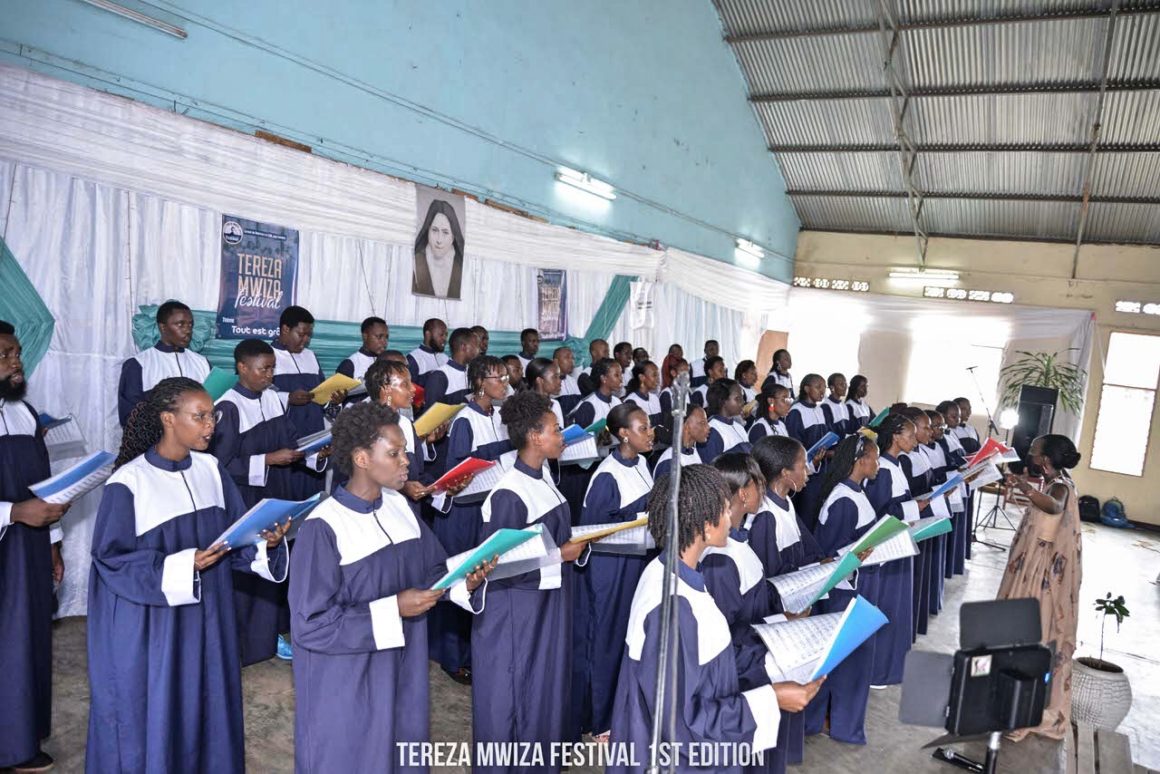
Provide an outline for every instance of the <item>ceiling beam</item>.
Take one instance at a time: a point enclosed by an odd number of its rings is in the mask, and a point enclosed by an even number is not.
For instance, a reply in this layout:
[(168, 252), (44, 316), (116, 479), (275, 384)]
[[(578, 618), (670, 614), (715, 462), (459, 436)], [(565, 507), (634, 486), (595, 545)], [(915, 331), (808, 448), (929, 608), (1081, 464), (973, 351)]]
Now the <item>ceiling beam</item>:
[[(1100, 92), (1102, 83), (1098, 82), (1075, 82), (1066, 84), (1023, 83), (1009, 84), (933, 86), (911, 89), (908, 94), (912, 98), (922, 98), (952, 96), (1037, 94), (1044, 93), (1073, 94), (1091, 94)], [(797, 92), (751, 95), (748, 99), (754, 103), (771, 103), (801, 101), (831, 101), (869, 99), (886, 99), (891, 96), (890, 89), (856, 89), (837, 91)], [(1160, 89), (1160, 79), (1138, 79), (1130, 81), (1107, 82), (1105, 91), (1150, 91)]]
[[(1090, 7), (1077, 10), (1044, 15), (1021, 14), (957, 19), (932, 19), (901, 22), (896, 27), (903, 32), (964, 27), (992, 26), (1021, 23), (1097, 19), (1107, 18), (1112, 14), (1109, 8)], [(878, 24), (869, 22), (846, 26), (819, 27), (796, 30), (765, 31), (725, 35), (725, 41), (731, 45), (809, 37), (821, 37), (875, 33), (879, 31)], [(1119, 15), (1142, 15), (1160, 13), (1160, 5), (1118, 10)]]
[[(1047, 143), (1006, 143), (990, 144), (984, 143), (968, 144), (921, 144), (913, 146), (918, 153), (951, 153), (974, 152), (1015, 153), (1027, 152), (1034, 153), (1061, 153), (1088, 154), (1093, 150), (1088, 143), (1055, 144)], [(867, 153), (890, 153), (899, 151), (899, 146), (894, 143), (843, 145), (772, 145), (767, 148), (771, 153), (786, 154)], [(1096, 154), (1160, 152), (1160, 142), (1154, 143), (1110, 145), (1099, 144), (1095, 150)]]
[[(970, 200), (1049, 202), (1082, 203), (1085, 198), (1081, 195), (1043, 194), (1039, 193), (1002, 193), (926, 191), (922, 194), (925, 199), (947, 199)], [(891, 191), (887, 190), (871, 191), (791, 189), (785, 193), (792, 197), (867, 198), (908, 198), (910, 194), (906, 191)], [(1160, 205), (1160, 198), (1142, 197), (1092, 196), (1087, 199), (1091, 204), (1127, 204)]]
[[(1044, 236), (980, 234), (964, 232), (948, 232), (934, 231), (929, 234), (929, 238), (947, 238), (994, 241), (1039, 242), (1070, 244), (1074, 241), (1069, 236)], [(847, 228), (823, 226), (802, 226), (799, 231), (806, 232), (878, 235), (897, 237), (910, 236), (905, 230)], [(1146, 244), (1139, 242), (1126, 242), (1122, 240), (1088, 240), (1084, 244)]]

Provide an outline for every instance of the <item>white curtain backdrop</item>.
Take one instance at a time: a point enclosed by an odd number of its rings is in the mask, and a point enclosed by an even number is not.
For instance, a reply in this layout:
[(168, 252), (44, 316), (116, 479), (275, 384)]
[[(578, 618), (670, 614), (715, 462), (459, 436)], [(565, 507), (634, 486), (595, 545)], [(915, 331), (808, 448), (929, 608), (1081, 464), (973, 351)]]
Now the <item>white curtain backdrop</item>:
[[(49, 351), (31, 378), (30, 400), (43, 412), (74, 415), (91, 449), (120, 447), (115, 398), (121, 363), (136, 351), (130, 323), (139, 306), (177, 297), (196, 309), (216, 310), (220, 277), (220, 225), (223, 212), (299, 229), (298, 301), (321, 319), (357, 321), (372, 313), (402, 325), (417, 325), (435, 315), (455, 325), (481, 324), (500, 331), (535, 326), (537, 268), (567, 269), (569, 333), (583, 336), (617, 273), (654, 279), (667, 272), (675, 284), (658, 286), (657, 330), (632, 330), (627, 313), (621, 315), (608, 339), (647, 346), (659, 362), (670, 343), (681, 342), (692, 356), (700, 352), (704, 338), (717, 338), (731, 362), (755, 349), (761, 312), (750, 311), (754, 296), (715, 292), (729, 266), (685, 254), (678, 256), (524, 218), (467, 200), (465, 229), (468, 243), (460, 302), (411, 296), (411, 257), (416, 215), (413, 184), (267, 143), (247, 136), (12, 67), (0, 67), (0, 233), (58, 321)], [(92, 530), (99, 492), (77, 501), (64, 521), (66, 576), (60, 594), (60, 615), (84, 614)], [(770, 280), (756, 278), (758, 287), (784, 287)], [(680, 268), (662, 270), (663, 260)]]

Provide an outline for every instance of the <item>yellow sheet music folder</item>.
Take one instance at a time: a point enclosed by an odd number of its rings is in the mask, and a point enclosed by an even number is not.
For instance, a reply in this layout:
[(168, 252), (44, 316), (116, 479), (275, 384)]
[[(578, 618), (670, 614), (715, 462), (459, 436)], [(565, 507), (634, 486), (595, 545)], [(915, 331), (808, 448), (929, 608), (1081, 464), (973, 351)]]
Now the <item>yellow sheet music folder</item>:
[(415, 432), (421, 439), (452, 418), (464, 408), (464, 404), (453, 405), (437, 402), (425, 411), (414, 423)]
[(573, 527), (573, 535), (569, 541), (571, 543), (592, 542), (607, 537), (618, 532), (647, 525), (648, 521), (647, 516), (632, 521), (612, 524), (599, 529), (587, 529), (580, 527)]
[(338, 391), (348, 391), (354, 387), (358, 386), (362, 382), (340, 373), (337, 373), (325, 380), (311, 391), (313, 396), (312, 400), (317, 404), (322, 405), (326, 405), (330, 400), (331, 395)]

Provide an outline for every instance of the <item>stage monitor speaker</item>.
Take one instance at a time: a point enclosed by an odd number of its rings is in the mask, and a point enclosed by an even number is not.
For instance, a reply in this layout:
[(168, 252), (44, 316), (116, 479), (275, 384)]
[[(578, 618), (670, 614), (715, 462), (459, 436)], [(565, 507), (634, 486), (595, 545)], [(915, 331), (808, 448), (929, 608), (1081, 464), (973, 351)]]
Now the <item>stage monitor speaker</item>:
[[(1058, 393), (1056, 389), (1024, 385), (1021, 389), (1018, 410), (1018, 423), (1014, 429), (1012, 437), (1012, 446), (1021, 457), (1025, 457), (1032, 441), (1037, 437), (1051, 433), (1053, 426), (1055, 409)], [(1016, 473), (1022, 472), (1022, 465), (1014, 462), (1010, 467)]]

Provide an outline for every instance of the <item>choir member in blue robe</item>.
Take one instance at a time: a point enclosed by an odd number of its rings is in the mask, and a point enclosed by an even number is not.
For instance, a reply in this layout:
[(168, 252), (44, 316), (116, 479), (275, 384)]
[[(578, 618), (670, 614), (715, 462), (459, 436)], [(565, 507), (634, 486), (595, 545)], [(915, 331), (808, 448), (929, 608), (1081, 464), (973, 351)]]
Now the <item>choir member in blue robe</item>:
[(659, 398), (663, 420), (666, 426), (672, 429), (673, 391), (676, 389), (674, 385), (680, 374), (689, 372), (689, 364), (683, 358), (675, 358), (669, 362), (668, 371), (668, 384), (660, 393)]
[[(878, 568), (880, 591), (877, 605), (887, 618), (887, 624), (878, 630), (872, 638), (873, 648), (872, 686), (894, 685), (902, 682), (905, 657), (913, 641), (913, 615), (914, 558), (909, 557), (881, 564)], [(908, 481), (899, 461), (902, 455), (912, 451), (917, 444), (915, 424), (899, 413), (886, 416), (876, 429), (880, 453), (879, 459), (880, 471), (876, 478), (866, 483), (866, 494), (874, 508), (876, 517), (891, 515), (905, 522), (917, 521), (927, 504), (926, 500), (916, 500), (910, 492)]]
[[(676, 707), (675, 737), (670, 734), (668, 723), (662, 723), (661, 742), (672, 745), (677, 771), (741, 772), (742, 766), (754, 763), (750, 756), (768, 752), (776, 746), (782, 709), (800, 712), (817, 692), (817, 683), (765, 685), (744, 689), (740, 684), (729, 621), (709, 593), (704, 575), (697, 569), (708, 547), (726, 548), (730, 523), (727, 490), (719, 472), (704, 464), (682, 469), (677, 508), (677, 622), (679, 632), (674, 656), (677, 692), (667, 697)], [(661, 614), (666, 582), (663, 553), (647, 565), (633, 594), (612, 722), (611, 742), (632, 751), (634, 762), (616, 761), (606, 769), (611, 773), (639, 771), (649, 763), (653, 719), (668, 717), (672, 705), (654, 706), (659, 672), (659, 642), (666, 623)], [(660, 481), (648, 503), (649, 528), (658, 546), (666, 546), (669, 529), (669, 475)], [(693, 766), (689, 756), (694, 744), (720, 757), (716, 765)]]
[(859, 374), (854, 376), (850, 381), (846, 404), (849, 420), (848, 432), (852, 433), (866, 426), (875, 417), (875, 413), (865, 400), (868, 393), (868, 381), (865, 376)]
[[(791, 573), (825, 558), (813, 535), (796, 514), (791, 495), (805, 487), (809, 477), (809, 467), (806, 460), (806, 450), (794, 439), (784, 436), (768, 436), (754, 444), (752, 455), (766, 483), (766, 490), (760, 504), (745, 520), (746, 538), (762, 565), (765, 579)], [(784, 753), (789, 764), (797, 764), (803, 760), (805, 732), (804, 715), (798, 713), (783, 716), (787, 745)], [(776, 589), (770, 584), (770, 593), (775, 609), (781, 612), (781, 601)], [(796, 617), (791, 613), (787, 613), (787, 618)], [(809, 615), (808, 609), (799, 615)]]
[(791, 410), (793, 403), (792, 392), (787, 388), (778, 384), (772, 384), (764, 388), (758, 396), (755, 420), (751, 425), (748, 432), (749, 441), (752, 445), (765, 436), (789, 436), (784, 420)]
[(703, 460), (707, 463), (712, 463), (721, 454), (732, 451), (748, 453), (752, 447), (741, 415), (745, 399), (739, 383), (725, 377), (712, 383), (708, 388), (705, 409), (709, 417), (710, 433), (708, 440), (699, 450)]
[(375, 402), (396, 411), (398, 416), (397, 423), (404, 437), (408, 459), (408, 479), (400, 491), (410, 501), (412, 509), (416, 516), (421, 516), (420, 503), (429, 502), (431, 486), (437, 478), (438, 463), (435, 444), (445, 436), (451, 424), (445, 423), (424, 437), (419, 437), (409, 414), (414, 400), (415, 388), (411, 380), (409, 370), (404, 362), (394, 361), (378, 361), (367, 370), (365, 378), (368, 393)]
[(707, 406), (707, 395), (709, 387), (715, 382), (726, 378), (727, 369), (723, 359), (718, 356), (708, 357), (704, 362), (705, 370), (705, 376), (700, 384), (695, 384), (690, 398), (690, 402), (703, 407)]
[[(945, 483), (952, 469), (941, 444), (945, 428), (945, 421), (939, 412), (929, 409), (927, 413), (931, 420), (931, 442), (918, 450), (930, 460), (933, 478), (932, 485), (937, 486)], [(952, 549), (953, 532), (948, 535), (941, 535), (928, 541), (935, 545), (935, 553), (932, 557), (932, 568), (930, 602), (930, 615), (936, 615), (942, 610), (945, 581), (946, 555)], [(952, 522), (961, 515), (951, 509)], [(946, 500), (947, 508), (952, 508), (949, 495)]]
[(559, 370), (561, 382), (561, 388), (557, 398), (561, 408), (565, 416), (571, 413), (582, 397), (575, 370), (575, 357), (573, 351), (568, 346), (562, 346), (555, 349), (553, 353), (553, 359)]
[(521, 351), (517, 356), (520, 364), (520, 368), (521, 372), (525, 371), (529, 363), (538, 355), (540, 344), (540, 335), (538, 330), (534, 328), (527, 328), (522, 330), (520, 335)]
[(690, 404), (687, 408), (687, 415), (682, 426), (682, 437), (679, 446), (671, 446), (662, 452), (653, 469), (654, 480), (671, 472), (672, 460), (679, 450), (679, 460), (682, 467), (693, 464), (702, 464), (703, 460), (698, 450), (708, 439), (710, 430), (707, 414), (702, 407)]
[(5, 718), (0, 724), (0, 768), (14, 767), (38, 771), (53, 764), (52, 758), (40, 750), (40, 742), (50, 734), (52, 683), (52, 628), (54, 575), (64, 576), (54, 533), (68, 505), (49, 504), (34, 496), (28, 487), (52, 476), (47, 450), (40, 431), (37, 411), (23, 399), (28, 387), (21, 359), (22, 347), (9, 323), (0, 323), (0, 675), (0, 706)]
[[(622, 371), (622, 375), (629, 375), (634, 365), (633, 354), (633, 347), (631, 343), (626, 341), (622, 341), (617, 343), (614, 347), (612, 357), (621, 367)], [(625, 400), (627, 392), (623, 383), (621, 387), (615, 394), (622, 402)], [(623, 381), (627, 383), (628, 379), (626, 377)]]
[[(307, 457), (295, 450), (297, 429), (285, 413), (277, 392), (271, 389), (275, 364), (274, 351), (270, 345), (257, 339), (246, 339), (236, 346), (234, 356), (238, 377), (237, 384), (220, 397), (215, 405), (216, 423), (213, 432), (212, 452), (236, 485), (247, 508), (252, 507), (265, 497), (293, 500), (304, 499), (293, 469), (304, 465), (320, 473), (326, 466), (324, 455), (316, 454)], [(286, 587), (250, 574), (236, 573), (234, 578), (242, 663), (246, 665), (268, 659), (277, 651), (279, 635), (289, 631), (289, 612), (286, 603)]]
[[(322, 431), (326, 425), (325, 411), (335, 412), (346, 398), (346, 391), (337, 391), (328, 396), (327, 409), (314, 402), (314, 390), (325, 378), (315, 355), (309, 348), (314, 328), (314, 316), (301, 306), (289, 306), (281, 313), (278, 338), (272, 344), (275, 357), (273, 384), (293, 426), (296, 439)], [(297, 465), (288, 468), (288, 489), (281, 496), (297, 500), (305, 499), (321, 491), (326, 483), (322, 473), (308, 466)]]
[(792, 359), (790, 353), (784, 349), (778, 349), (772, 357), (772, 367), (762, 385), (763, 390), (774, 384), (780, 384), (792, 393), (795, 388), (795, 384), (790, 371), (792, 367)]
[[(786, 428), (790, 437), (799, 441), (807, 450), (824, 437), (830, 430), (821, 404), (825, 390), (825, 381), (819, 374), (808, 374), (802, 381), (798, 397), (785, 419)], [(811, 479), (806, 488), (796, 496), (795, 503), (807, 526), (813, 529), (821, 503), (820, 492), (826, 468), (824, 460), (828, 454), (823, 453), (810, 462), (813, 467)]]
[(736, 367), (734, 373), (734, 380), (740, 385), (743, 395), (743, 402), (747, 405), (758, 398), (759, 390), (755, 387), (758, 375), (756, 364), (751, 360), (742, 360)]
[[(596, 389), (579, 402), (569, 418), (573, 422), (587, 428), (598, 420), (607, 418), (612, 409), (622, 404), (616, 393), (620, 391), (623, 380), (623, 368), (614, 360), (606, 358), (592, 364), (590, 377)], [(605, 442), (600, 444), (606, 446)]]
[(660, 380), (658, 367), (653, 363), (646, 360), (633, 366), (631, 378), (626, 388), (626, 402), (632, 402), (639, 406), (648, 416), (651, 425), (655, 428), (662, 424), (663, 417), (658, 389)]
[[(709, 372), (712, 366), (712, 359), (719, 357), (719, 343), (715, 340), (707, 340), (704, 345), (704, 358), (693, 360), (690, 365), (691, 386), (695, 389), (709, 382)], [(718, 378), (725, 376), (724, 369)]]
[[(781, 611), (773, 586), (767, 582), (763, 565), (748, 541), (748, 532), (744, 525), (749, 516), (759, 508), (767, 485), (755, 460), (743, 453), (727, 453), (718, 457), (712, 465), (721, 473), (730, 496), (730, 531), (724, 548), (710, 546), (702, 556), (700, 568), (707, 589), (729, 624), (738, 668), (740, 686), (743, 691), (770, 683), (770, 677), (765, 665), (767, 650), (752, 626)], [(765, 754), (763, 765), (746, 767), (747, 772), (784, 772), (788, 763), (800, 762), (804, 743), (804, 727), (801, 714), (781, 711), (777, 746)], [(797, 760), (790, 759), (792, 750), (797, 750)]]
[(342, 361), (337, 368), (336, 372), (361, 381), (369, 367), (380, 358), (389, 345), (389, 328), (386, 322), (381, 318), (372, 316), (364, 319), (360, 326), (362, 341), (360, 349)]
[[(601, 737), (611, 728), (613, 700), (633, 591), (646, 563), (644, 556), (601, 553), (593, 556), (579, 574), (575, 619), (574, 701), (581, 730)], [(597, 468), (585, 496), (580, 522), (585, 526), (637, 520), (644, 511), (653, 482), (646, 458), (653, 445), (653, 431), (644, 412), (636, 404), (621, 404), (608, 415), (608, 431), (619, 443)]]
[(847, 392), (847, 380), (843, 373), (832, 373), (827, 381), (830, 392), (821, 404), (829, 430), (841, 436), (855, 432), (858, 428), (852, 426), (849, 410), (846, 404), (845, 399)]
[(578, 383), (582, 396), (586, 396), (595, 390), (599, 384), (599, 380), (592, 377), (592, 369), (596, 363), (609, 358), (609, 349), (607, 341), (603, 339), (593, 339), (589, 344), (589, 366), (582, 369), (577, 377)]
[[(860, 538), (876, 521), (875, 512), (863, 489), (862, 482), (877, 476), (879, 452), (875, 442), (863, 435), (847, 436), (838, 446), (826, 474), (822, 490), (823, 502), (814, 534), (824, 555), (836, 557), (843, 548)], [(861, 745), (866, 744), (864, 725), (873, 657), (873, 645), (867, 640), (833, 670), (806, 712), (806, 734), (821, 733), (828, 712), (830, 737), (835, 741)], [(857, 592), (836, 588), (818, 606), (822, 613), (842, 612), (858, 595), (877, 606), (879, 596), (877, 567), (864, 567), (857, 572)]]
[(483, 609), (484, 590), (474, 594), (490, 566), (481, 567), (446, 591), (430, 589), (447, 572), (447, 555), (437, 538), (412, 511), (400, 491), (409, 479), (407, 445), (395, 411), (370, 401), (343, 410), (333, 425), (334, 459), (349, 479), (307, 516), (295, 540), (290, 601), (295, 652), (295, 768), (302, 773), (393, 771), (405, 769), (397, 744), (429, 742), (429, 703), (427, 613), (444, 595), (471, 612)]
[(426, 374), (426, 391), (425, 406), (429, 408), (438, 402), (451, 405), (456, 405), (465, 402), (470, 391), (467, 378), (467, 366), (478, 354), (478, 337), (468, 328), (457, 328), (452, 332), (449, 342), (451, 357), (442, 365)]
[(476, 335), (479, 351), (478, 355), (484, 355), (488, 354), (490, 335), (488, 329), (481, 325), (473, 325), (470, 330)]
[[(915, 426), (916, 446), (912, 451), (901, 453), (898, 460), (913, 498), (927, 499), (933, 489), (933, 474), (928, 456), (922, 452), (922, 447), (931, 440), (931, 422), (925, 411), (914, 407), (903, 407), (898, 413), (912, 421)], [(913, 558), (914, 567), (913, 590), (913, 622), (915, 636), (927, 634), (930, 611), (930, 592), (935, 549), (933, 539), (919, 542), (919, 555)], [(931, 515), (950, 515), (941, 498), (930, 502)], [(945, 511), (939, 512), (941, 506)]]
[[(971, 528), (970, 521), (971, 515), (968, 496), (969, 491), (966, 484), (962, 484), (947, 498), (953, 514), (952, 521), (953, 530), (948, 540), (945, 577), (949, 578), (953, 575), (962, 575), (965, 571), (965, 563)], [(958, 404), (954, 401), (944, 401), (937, 406), (937, 410), (944, 418), (946, 425), (943, 436), (938, 442), (941, 446), (949, 467), (948, 473), (953, 474), (966, 465), (968, 455), (958, 436), (960, 428), (960, 412)]]
[[(972, 405), (969, 399), (965, 397), (959, 397), (954, 400), (960, 410), (960, 424), (955, 433), (968, 457), (978, 452), (981, 448), (981, 442), (978, 432), (969, 422), (972, 415)], [(973, 519), (975, 514), (975, 493), (969, 493), (966, 509), (969, 519)], [(965, 559), (970, 560), (974, 538), (973, 529), (969, 528), (969, 532), (966, 542)]]
[(447, 362), (448, 358), (444, 351), (448, 334), (447, 324), (443, 320), (436, 318), (429, 318), (423, 324), (423, 343), (405, 356), (415, 385), (425, 388), (427, 375)]
[[(584, 543), (571, 543), (571, 517), (567, 502), (545, 472), (549, 460), (558, 459), (565, 446), (560, 427), (547, 396), (525, 390), (505, 401), (501, 411), (510, 439), (518, 451), (516, 462), (490, 493), (482, 508), (481, 542), (500, 529), (522, 529), (539, 524), (552, 547), (548, 557), (536, 568), (518, 575), (490, 581), (486, 608), (474, 618), (471, 642), (473, 663), (487, 666), (473, 673), (473, 738), (476, 745), (491, 743), (526, 743), (538, 746), (544, 760), (551, 761), (552, 744), (576, 738), (571, 713), (572, 564), (588, 552)], [(475, 771), (499, 770), (476, 765)]]
[(761, 562), (767, 578), (790, 573), (826, 558), (813, 535), (806, 527), (798, 515), (792, 501), (793, 494), (804, 489), (810, 476), (804, 447), (794, 439), (781, 436), (771, 436), (762, 439), (753, 446), (752, 455), (767, 483), (767, 489), (759, 506), (747, 517), (745, 525), (748, 541)]
[[(501, 359), (491, 356), (480, 356), (469, 362), (468, 379), (472, 390), (465, 407), (454, 418), (448, 435), (447, 456), (442, 471), (447, 472), (470, 457), (495, 462), (513, 449), (496, 404), (505, 398), (509, 376)], [(435, 606), (430, 618), (429, 650), (431, 659), (437, 661), (448, 676), (462, 684), (471, 683), (471, 615), (455, 606), (445, 602)], [(436, 514), (433, 529), (447, 553), (452, 556), (477, 547), (482, 520), (482, 498), (460, 498), (454, 493), (439, 493), (432, 498)]]
[(285, 581), (289, 554), (282, 539), (291, 522), (273, 525), (256, 545), (234, 546), (214, 542), (247, 509), (239, 492), (216, 458), (204, 452), (212, 438), (215, 419), (212, 401), (199, 383), (183, 377), (162, 380), (130, 418), (113, 474), (103, 490), (93, 538), (87, 624), (90, 701), (86, 771), (95, 774), (126, 771), (177, 772), (243, 772), (245, 768), (241, 675), (231, 571), (256, 574), (272, 584)]
[(152, 347), (142, 351), (123, 362), (118, 389), (118, 415), (121, 426), (124, 427), (133, 408), (147, 397), (148, 391), (164, 378), (184, 376), (203, 383), (212, 368), (204, 356), (188, 348), (192, 340), (194, 320), (190, 308), (179, 301), (169, 300), (159, 306), (156, 315), (160, 341)]

